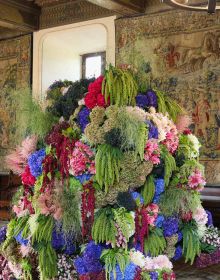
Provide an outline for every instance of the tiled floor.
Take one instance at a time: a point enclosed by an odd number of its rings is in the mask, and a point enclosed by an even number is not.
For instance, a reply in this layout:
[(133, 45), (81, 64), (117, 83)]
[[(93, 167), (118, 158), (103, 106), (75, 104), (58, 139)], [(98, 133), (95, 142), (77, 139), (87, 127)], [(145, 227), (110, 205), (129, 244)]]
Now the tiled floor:
[(188, 264), (183, 263), (185, 262), (180, 262), (174, 265), (174, 272), (175, 270), (177, 280), (220, 280), (220, 263), (219, 265), (215, 265), (205, 268), (201, 269), (194, 267), (196, 266), (191, 266)]

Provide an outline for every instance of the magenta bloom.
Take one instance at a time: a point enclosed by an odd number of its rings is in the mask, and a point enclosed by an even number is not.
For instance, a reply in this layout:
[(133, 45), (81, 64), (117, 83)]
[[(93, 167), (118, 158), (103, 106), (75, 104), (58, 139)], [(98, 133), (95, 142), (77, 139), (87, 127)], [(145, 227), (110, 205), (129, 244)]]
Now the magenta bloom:
[(150, 161), (154, 164), (159, 164), (160, 162), (160, 152), (159, 147), (157, 141), (153, 139), (149, 139), (146, 144), (145, 149), (144, 159), (147, 161)]
[(189, 177), (188, 179), (188, 183), (189, 187), (195, 190), (202, 190), (204, 186), (206, 183), (206, 182), (200, 170), (196, 169)]

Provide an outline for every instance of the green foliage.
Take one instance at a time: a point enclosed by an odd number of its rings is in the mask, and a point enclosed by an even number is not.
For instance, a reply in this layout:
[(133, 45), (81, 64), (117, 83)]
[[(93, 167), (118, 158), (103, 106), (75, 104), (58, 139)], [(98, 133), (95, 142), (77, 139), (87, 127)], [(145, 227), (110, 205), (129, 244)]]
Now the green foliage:
[(114, 219), (114, 215), (110, 206), (105, 208), (101, 208), (95, 215), (95, 217), (92, 229), (92, 239), (97, 243), (108, 241), (110, 241), (114, 246), (116, 242), (116, 240), (117, 230), (115, 226)]
[(35, 101), (34, 101), (30, 89), (24, 89), (22, 90), (17, 90), (12, 93), (13, 97), (14, 107), (16, 114), (16, 134), (19, 139), (24, 138), (28, 134), (36, 134), (41, 140), (49, 132), (53, 125), (57, 120), (52, 114), (48, 112), (44, 112), (39, 104)]
[(23, 274), (22, 273), (23, 278), (21, 279), (26, 280), (30, 280), (34, 279), (32, 277), (32, 266), (28, 260), (28, 259), (25, 258), (21, 260), (21, 266)]
[(150, 233), (148, 237), (145, 239), (144, 244), (144, 250), (145, 254), (146, 254), (150, 253), (152, 257), (155, 257), (163, 253), (166, 248), (166, 241), (163, 235), (163, 233), (162, 229), (158, 228), (154, 228)]
[(165, 93), (157, 89), (155, 89), (156, 95), (157, 95), (158, 103), (158, 111), (164, 114), (167, 112), (174, 122), (176, 121), (178, 115), (185, 112), (185, 111), (176, 101), (171, 98)]
[(183, 235), (183, 253), (185, 256), (185, 262), (186, 262), (190, 261), (192, 266), (194, 261), (195, 257), (201, 253), (200, 243), (200, 239), (197, 232), (197, 226), (195, 222), (191, 222), (189, 223), (185, 223), (182, 225), (182, 229), (181, 231)]
[(166, 188), (169, 185), (170, 179), (172, 175), (172, 174), (176, 169), (176, 164), (175, 159), (170, 153), (166, 147), (162, 145), (160, 145), (161, 151), (161, 158), (163, 159), (165, 167), (165, 172), (164, 176), (165, 184)]
[(13, 240), (14, 238), (14, 232), (16, 225), (17, 224), (16, 219), (11, 219), (7, 226), (6, 240), (4, 241), (2, 247), (2, 249), (4, 252)]
[(148, 133), (147, 126), (142, 120), (137, 118), (132, 114), (130, 114), (123, 108), (118, 115), (117, 120), (117, 126), (120, 130), (121, 141), (122, 145), (121, 144), (121, 149), (126, 151), (133, 150), (138, 154), (140, 155), (141, 160), (143, 160), (144, 154), (144, 149), (146, 144)]
[(201, 203), (199, 194), (195, 192), (191, 192), (182, 188), (172, 187), (170, 187), (162, 194), (160, 199), (159, 206), (162, 213), (166, 216), (172, 216), (173, 214), (177, 214), (177, 215), (181, 212), (185, 213), (189, 210), (194, 211)]
[(188, 136), (183, 134), (179, 136), (179, 143), (177, 153), (177, 155), (184, 155), (185, 158), (190, 159), (191, 157), (192, 151), (195, 152), (197, 152), (193, 150), (193, 145), (190, 140)]
[(119, 175), (120, 161), (122, 156), (122, 152), (117, 148), (111, 146), (107, 144), (103, 144), (98, 147), (98, 148), (95, 159), (96, 173), (96, 180), (101, 187), (105, 187), (106, 194), (107, 192), (109, 187), (112, 186), (115, 182), (119, 182)]
[(128, 70), (124, 70), (114, 67), (111, 64), (108, 71), (106, 69), (105, 78), (102, 85), (102, 93), (104, 96), (107, 104), (109, 99), (111, 105), (123, 106), (130, 105), (134, 106), (135, 104), (135, 98), (137, 94), (138, 87), (136, 82), (133, 77), (132, 73)]
[(112, 271), (113, 273), (114, 279), (116, 279), (116, 270), (115, 268), (117, 264), (118, 264), (122, 273), (124, 273), (126, 267), (129, 263), (129, 255), (128, 251), (126, 251), (120, 248), (116, 248), (118, 249), (109, 249), (103, 250), (101, 257), (101, 260), (105, 263), (106, 279), (106, 280), (110, 279), (110, 275)]
[(54, 221), (52, 217), (50, 216), (39, 215), (37, 219), (37, 225), (35, 230), (32, 234), (32, 244), (36, 249), (38, 252), (39, 267), (40, 275), (40, 279), (44, 280), (48, 280), (56, 276), (57, 274), (57, 256), (55, 251), (52, 247), (51, 243), (52, 237), (52, 233), (54, 225)]
[(82, 188), (82, 187), (79, 181), (74, 178), (71, 178), (68, 186), (66, 182), (64, 182), (63, 190), (60, 198), (62, 210), (63, 210), (62, 219), (62, 228), (65, 234), (73, 234), (75, 237), (80, 236), (81, 232), (80, 221), (81, 217), (80, 206), (79, 202), (81, 198), (81, 196), (80, 192)]
[[(21, 217), (17, 219), (16, 225), (14, 229), (14, 236), (17, 236), (22, 230), (22, 234), (23, 238), (25, 236), (27, 236), (28, 232), (28, 222), (29, 216), (27, 215), (22, 217)], [(23, 231), (25, 228), (25, 232), (24, 235), (23, 235)]]
[(201, 249), (201, 251), (206, 253), (210, 254), (216, 251), (217, 248), (213, 245), (212, 245), (205, 243), (202, 242), (200, 245)]
[(141, 194), (144, 200), (144, 204), (147, 205), (151, 203), (153, 199), (155, 192), (155, 188), (154, 177), (153, 175), (149, 175), (147, 178), (145, 183), (143, 187), (142, 186)]

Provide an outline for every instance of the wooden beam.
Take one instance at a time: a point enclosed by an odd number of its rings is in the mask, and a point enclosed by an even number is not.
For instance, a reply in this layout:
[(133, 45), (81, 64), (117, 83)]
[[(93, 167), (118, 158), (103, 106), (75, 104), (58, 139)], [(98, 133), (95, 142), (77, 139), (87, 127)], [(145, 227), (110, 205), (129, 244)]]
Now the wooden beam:
[(39, 29), (39, 21), (40, 9), (36, 5), (32, 4), (32, 7), (29, 2), (26, 6), (22, 2), (22, 1), (9, 0), (5, 1), (6, 0), (0, 0), (0, 26), (3, 27), (24, 32), (31, 32)]
[(121, 15), (131, 15), (143, 13), (145, 12), (146, 1), (142, 0), (132, 0), (134, 1), (128, 0), (86, 0), (89, 2), (97, 5), (102, 7), (113, 11)]

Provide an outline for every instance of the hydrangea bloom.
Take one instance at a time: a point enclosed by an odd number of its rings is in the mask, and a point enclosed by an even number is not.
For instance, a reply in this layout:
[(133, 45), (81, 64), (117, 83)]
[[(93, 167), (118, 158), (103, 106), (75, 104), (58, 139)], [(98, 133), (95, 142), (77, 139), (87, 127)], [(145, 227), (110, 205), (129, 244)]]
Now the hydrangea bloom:
[(0, 243), (1, 245), (2, 241), (3, 243), (6, 238), (6, 236), (7, 226), (2, 226), (0, 229)]
[(191, 189), (198, 190), (202, 190), (204, 186), (206, 183), (206, 182), (200, 170), (196, 169), (189, 177), (188, 180), (188, 184)]
[(164, 192), (165, 184), (164, 179), (158, 178), (160, 179), (155, 179), (155, 192), (153, 200), (153, 203), (158, 203), (160, 198), (160, 195)]
[(165, 219), (163, 223), (164, 235), (164, 236), (169, 237), (178, 232), (179, 223), (179, 219), (176, 217), (169, 217)]
[(175, 261), (180, 259), (182, 256), (182, 248), (179, 244), (176, 248), (174, 258), (173, 256), (173, 260), (175, 260)]
[(85, 144), (80, 141), (75, 142), (75, 146), (73, 152), (69, 161), (69, 165), (70, 171), (69, 169), (70, 174), (74, 175), (75, 176), (81, 175), (84, 173), (95, 174), (95, 168), (94, 153), (89, 146)]
[(137, 106), (142, 107), (140, 108), (155, 107), (156, 109), (157, 105), (157, 97), (156, 93), (152, 90), (148, 90), (146, 93), (142, 94), (138, 94), (136, 97), (136, 102)]
[(90, 111), (87, 107), (83, 107), (79, 113), (77, 117), (77, 122), (79, 125), (82, 131), (83, 133), (85, 129), (89, 122), (89, 117)]
[(147, 121), (148, 127), (148, 139), (153, 139), (151, 138), (158, 139), (158, 130), (156, 126), (154, 125), (153, 124), (151, 121)]
[(160, 162), (160, 151), (157, 141), (156, 141), (152, 139), (148, 140), (145, 146), (145, 149), (144, 158), (146, 161), (150, 161), (154, 164), (159, 164)]
[(124, 273), (121, 272), (119, 265), (116, 265), (115, 269), (116, 271), (116, 279), (114, 276), (113, 272), (111, 272), (110, 279), (111, 280), (125, 280), (123, 279), (129, 280), (133, 280), (135, 278), (137, 266), (133, 263), (129, 263), (126, 267)]
[(144, 204), (144, 200), (140, 193), (136, 192), (132, 191), (134, 192), (131, 192), (132, 197), (137, 203), (138, 204)]
[(42, 173), (42, 163), (46, 155), (45, 149), (41, 149), (41, 150), (35, 152), (29, 156), (28, 161), (29, 166), (31, 174), (35, 177), (37, 177), (41, 175)]
[(162, 227), (164, 220), (165, 219), (163, 215), (158, 215), (158, 216), (155, 222), (155, 226), (158, 227)]
[(15, 236), (16, 241), (22, 245), (23, 245), (27, 246), (29, 242), (29, 240), (28, 239), (24, 239), (22, 236), (22, 232), (21, 230), (17, 236)]

